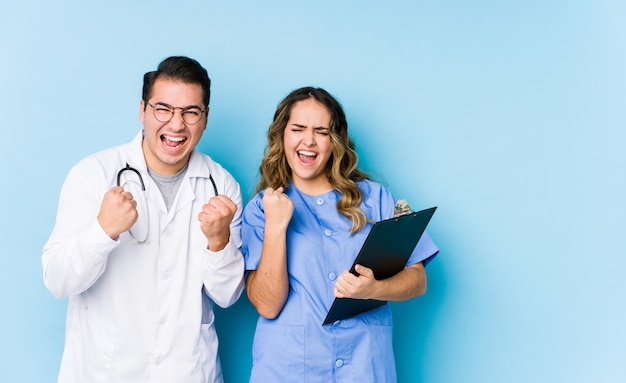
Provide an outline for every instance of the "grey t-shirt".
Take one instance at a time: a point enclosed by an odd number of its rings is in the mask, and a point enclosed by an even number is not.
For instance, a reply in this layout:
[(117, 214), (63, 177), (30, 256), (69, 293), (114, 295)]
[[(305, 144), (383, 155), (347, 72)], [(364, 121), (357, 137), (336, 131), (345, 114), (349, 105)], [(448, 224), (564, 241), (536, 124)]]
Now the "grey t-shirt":
[(179, 172), (171, 176), (166, 176), (160, 175), (148, 168), (148, 173), (158, 186), (164, 199), (165, 204), (168, 211), (173, 203), (181, 183), (184, 175), (186, 172), (188, 165), (185, 165)]

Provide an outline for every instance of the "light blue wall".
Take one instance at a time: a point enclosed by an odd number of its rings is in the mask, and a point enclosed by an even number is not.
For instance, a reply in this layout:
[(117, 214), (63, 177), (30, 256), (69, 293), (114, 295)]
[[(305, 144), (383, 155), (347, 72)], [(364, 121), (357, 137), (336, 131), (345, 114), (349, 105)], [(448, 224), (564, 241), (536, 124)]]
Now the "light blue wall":
[[(62, 350), (66, 301), (56, 301), (44, 288), (41, 276), (40, 252), (52, 228), (60, 186), (70, 166), (89, 153), (130, 140), (139, 129), (138, 110), (142, 75), (167, 55), (191, 55), (206, 66), (214, 82), (209, 127), (199, 147), (225, 165), (239, 179), (246, 199), (251, 195), (265, 142), (265, 131), (278, 101), (294, 88), (305, 85), (323, 86), (340, 99), (346, 110), (363, 168), (417, 208), (440, 206), (429, 228), (442, 253), (428, 268), (429, 290), (426, 296), (394, 306), (395, 342), (400, 382), (454, 383), (547, 382), (626, 382), (626, 178), (624, 173), (626, 132), (626, 3), (620, 0), (468, 1), (394, 1), (320, 0), (313, 2), (275, 1), (98, 2), (25, 0), (5, 2), (0, 11), (0, 97), (1, 161), (5, 167), (0, 196), (4, 207), (0, 214), (0, 382), (54, 383)], [(245, 298), (217, 315), (227, 382), (245, 382), (248, 374), (255, 313)]]

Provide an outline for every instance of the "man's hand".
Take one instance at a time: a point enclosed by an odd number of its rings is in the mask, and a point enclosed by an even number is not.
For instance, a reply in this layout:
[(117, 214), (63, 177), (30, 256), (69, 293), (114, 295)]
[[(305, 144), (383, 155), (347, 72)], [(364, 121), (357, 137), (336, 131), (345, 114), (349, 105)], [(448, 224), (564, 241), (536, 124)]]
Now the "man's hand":
[(116, 240), (122, 232), (129, 230), (135, 223), (138, 217), (137, 208), (137, 203), (130, 192), (126, 192), (121, 186), (115, 186), (107, 192), (104, 196), (97, 219), (100, 225), (111, 239)]
[(202, 211), (197, 215), (200, 222), (201, 229), (208, 241), (208, 249), (212, 251), (220, 251), (227, 245), (230, 239), (230, 225), (237, 210), (237, 205), (231, 199), (224, 195), (218, 195), (218, 196), (210, 198), (207, 204), (203, 205)]

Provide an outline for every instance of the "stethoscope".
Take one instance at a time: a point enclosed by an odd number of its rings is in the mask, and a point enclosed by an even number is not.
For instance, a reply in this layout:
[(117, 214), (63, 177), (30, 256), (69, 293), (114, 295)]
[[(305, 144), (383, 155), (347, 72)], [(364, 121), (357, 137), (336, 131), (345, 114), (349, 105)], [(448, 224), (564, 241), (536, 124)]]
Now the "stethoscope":
[[(118, 171), (117, 176), (117, 186), (122, 186), (124, 190), (130, 192), (137, 203), (138, 218), (136, 223), (129, 229), (129, 233), (136, 242), (141, 243), (145, 242), (148, 238), (149, 228), (149, 224), (147, 204), (147, 198), (145, 184), (142, 176), (140, 172), (126, 163), (126, 166)], [(128, 180), (123, 184), (121, 182), (121, 176), (124, 171), (131, 171), (137, 175), (139, 180), (139, 186), (136, 181)], [(209, 174), (209, 178), (212, 184), (214, 190), (215, 196), (218, 196), (218, 189), (212, 175)], [(143, 195), (143, 198), (138, 198), (139, 193)]]

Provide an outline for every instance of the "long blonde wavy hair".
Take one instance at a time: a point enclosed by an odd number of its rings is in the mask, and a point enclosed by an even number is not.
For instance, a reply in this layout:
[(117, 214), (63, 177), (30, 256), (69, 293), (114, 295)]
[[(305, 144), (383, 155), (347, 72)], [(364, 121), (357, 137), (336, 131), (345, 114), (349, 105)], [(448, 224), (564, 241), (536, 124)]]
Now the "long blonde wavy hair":
[(351, 234), (356, 233), (366, 225), (367, 218), (359, 206), (364, 198), (356, 182), (369, 178), (366, 174), (357, 168), (358, 156), (355, 150), (355, 146), (348, 134), (348, 128), (345, 114), (339, 102), (324, 89), (311, 87), (303, 87), (293, 91), (284, 99), (279, 104), (267, 133), (267, 146), (265, 150), (265, 154), (260, 166), (260, 179), (257, 185), (257, 192), (270, 187), (275, 189), (279, 187), (287, 188), (292, 171), (287, 161), (284, 146), (284, 131), (290, 118), (293, 107), (297, 102), (309, 99), (314, 99), (326, 107), (331, 114), (330, 129), (330, 137), (332, 148), (332, 154), (326, 166), (326, 175), (333, 188), (341, 193), (341, 197), (337, 204), (338, 211), (352, 221)]

